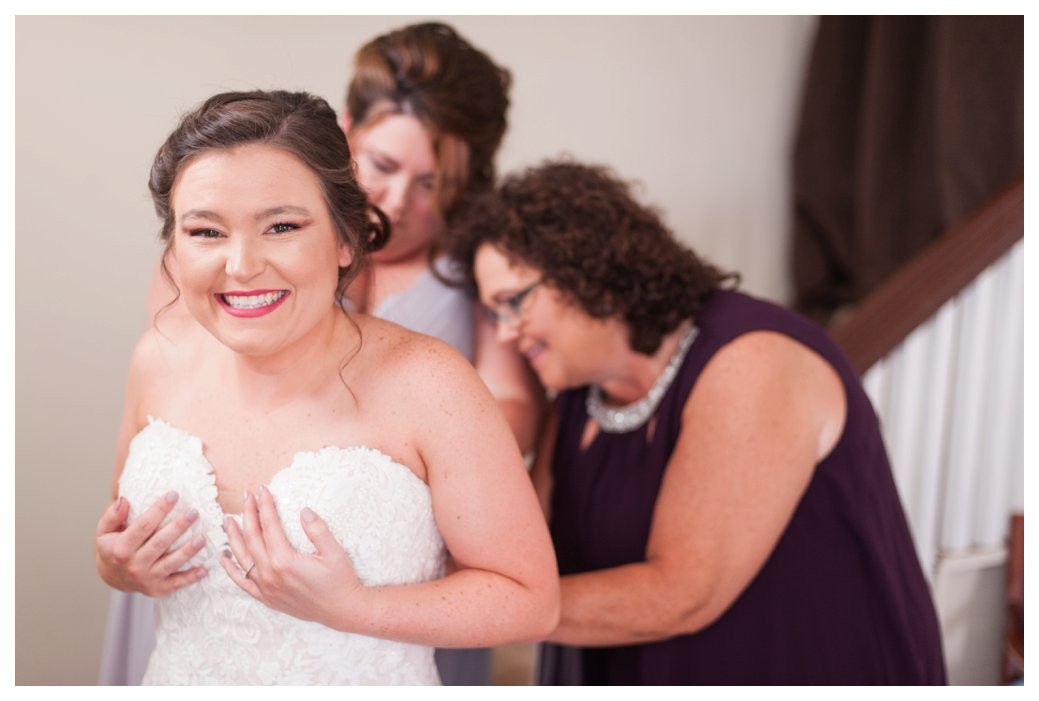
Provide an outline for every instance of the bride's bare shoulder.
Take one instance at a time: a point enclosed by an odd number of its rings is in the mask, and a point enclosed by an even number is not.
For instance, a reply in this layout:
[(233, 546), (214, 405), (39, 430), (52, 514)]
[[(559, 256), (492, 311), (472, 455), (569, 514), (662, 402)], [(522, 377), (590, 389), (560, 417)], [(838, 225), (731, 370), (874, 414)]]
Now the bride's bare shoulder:
[(148, 325), (134, 346), (131, 361), (131, 372), (143, 378), (174, 378), (178, 370), (191, 367), (207, 342), (206, 330), (189, 317), (175, 316), (164, 320), (161, 316)]
[(367, 372), (384, 375), (383, 380), (394, 378), (412, 385), (418, 384), (467, 382), (476, 377), (475, 372), (468, 360), (448, 344), (431, 336), (409, 330), (395, 323), (371, 317), (358, 317), (357, 321), (361, 332), (361, 345)]

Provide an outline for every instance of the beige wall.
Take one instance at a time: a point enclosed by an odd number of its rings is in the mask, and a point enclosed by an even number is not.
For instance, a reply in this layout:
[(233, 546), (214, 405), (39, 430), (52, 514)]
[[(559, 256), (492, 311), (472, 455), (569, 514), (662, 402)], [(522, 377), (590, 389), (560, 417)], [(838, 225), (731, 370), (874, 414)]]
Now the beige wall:
[[(157, 224), (145, 185), (152, 155), (180, 114), (220, 90), (282, 87), (317, 92), (341, 110), (352, 52), (370, 36), (415, 19), (400, 17), (177, 17), (20, 17), (16, 19), (16, 683), (90, 684), (96, 677), (109, 592), (94, 571), (92, 539), (97, 516), (109, 500), (115, 435), (129, 350), (144, 325), (144, 292), (157, 256)], [(787, 298), (788, 160), (802, 71), (814, 26), (812, 18), (774, 17), (703, 18), (461, 17), (450, 21), (514, 72), (512, 124), (500, 162), (504, 171), (562, 153), (609, 164), (645, 184), (644, 198), (661, 206), (677, 232), (718, 265), (742, 270), (746, 289), (781, 301)]]

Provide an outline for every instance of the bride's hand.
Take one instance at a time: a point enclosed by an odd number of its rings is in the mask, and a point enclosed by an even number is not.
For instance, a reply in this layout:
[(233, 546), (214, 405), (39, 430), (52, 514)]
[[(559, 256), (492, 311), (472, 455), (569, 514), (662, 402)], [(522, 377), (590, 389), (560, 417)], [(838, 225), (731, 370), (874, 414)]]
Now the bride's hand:
[(336, 540), (324, 521), (308, 508), (304, 508), (300, 515), (303, 530), (318, 551), (313, 554), (301, 553), (292, 546), (285, 535), (271, 493), (262, 486), (257, 497), (247, 493), (243, 507), (242, 529), (232, 518), (225, 519), (225, 528), (234, 559), (224, 556), (222, 566), (234, 582), (252, 596), (269, 607), (302, 619), (325, 622), (346, 593), (362, 589), (349, 556)]
[(186, 532), (197, 519), (198, 514), (194, 509), (186, 510), (162, 526), (163, 520), (172, 510), (178, 499), (177, 493), (171, 492), (160, 499), (130, 524), (126, 524), (130, 506), (126, 498), (120, 497), (102, 513), (97, 526), (95, 538), (96, 563), (99, 574), (106, 583), (118, 590), (140, 592), (154, 597), (163, 596), (202, 579), (207, 573), (206, 568), (199, 566), (182, 571), (182, 567), (205, 546), (205, 537), (198, 535), (171, 552), (170, 547)]

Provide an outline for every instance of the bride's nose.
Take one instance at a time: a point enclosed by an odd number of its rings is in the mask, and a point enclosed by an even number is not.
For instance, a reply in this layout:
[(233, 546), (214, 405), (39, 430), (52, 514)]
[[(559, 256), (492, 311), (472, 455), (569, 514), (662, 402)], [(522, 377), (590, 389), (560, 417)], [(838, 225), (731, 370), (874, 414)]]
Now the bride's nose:
[(261, 251), (259, 243), (246, 237), (240, 237), (229, 246), (227, 259), (225, 265), (225, 271), (228, 276), (236, 280), (245, 281), (258, 276), (265, 268), (265, 261)]

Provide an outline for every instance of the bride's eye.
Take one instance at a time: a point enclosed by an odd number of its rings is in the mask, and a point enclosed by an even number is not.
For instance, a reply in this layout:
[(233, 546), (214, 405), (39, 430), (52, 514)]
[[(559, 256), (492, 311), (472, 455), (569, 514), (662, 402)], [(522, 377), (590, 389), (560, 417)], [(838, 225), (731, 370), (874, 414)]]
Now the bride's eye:
[(188, 230), (188, 235), (192, 237), (205, 238), (217, 238), (222, 235), (217, 231), (213, 229), (203, 228), (197, 228)]
[(272, 225), (270, 228), (270, 232), (279, 234), (284, 233), (296, 230), (300, 228), (299, 225), (283, 222)]

